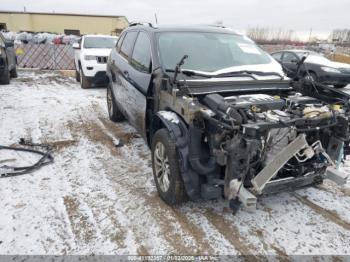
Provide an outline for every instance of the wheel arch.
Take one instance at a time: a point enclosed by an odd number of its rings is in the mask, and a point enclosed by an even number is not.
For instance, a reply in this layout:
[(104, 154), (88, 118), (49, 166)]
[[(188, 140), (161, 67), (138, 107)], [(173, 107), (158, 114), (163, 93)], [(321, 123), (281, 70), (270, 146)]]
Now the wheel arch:
[(194, 200), (200, 198), (200, 186), (199, 175), (191, 168), (188, 160), (188, 156), (189, 152), (188, 150), (189, 140), (188, 127), (183, 119), (179, 115), (172, 111), (160, 111), (153, 115), (151, 128), (150, 129), (149, 136), (150, 148), (152, 144), (152, 138), (155, 133), (160, 129), (164, 128), (168, 130), (170, 136), (175, 142), (176, 146), (179, 165), (181, 175), (184, 182), (186, 192), (190, 199)]

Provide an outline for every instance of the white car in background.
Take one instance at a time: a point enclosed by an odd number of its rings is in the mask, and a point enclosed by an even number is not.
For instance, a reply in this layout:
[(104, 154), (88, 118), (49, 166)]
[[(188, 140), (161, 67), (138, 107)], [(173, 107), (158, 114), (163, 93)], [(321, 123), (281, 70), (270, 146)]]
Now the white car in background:
[(102, 86), (107, 84), (108, 80), (106, 73), (107, 60), (111, 50), (116, 44), (118, 38), (114, 36), (100, 35), (83, 35), (79, 43), (74, 43), (73, 47), (75, 50), (75, 60), (76, 76), (76, 80), (81, 83), (81, 87), (85, 89), (90, 87), (93, 85), (98, 85)]

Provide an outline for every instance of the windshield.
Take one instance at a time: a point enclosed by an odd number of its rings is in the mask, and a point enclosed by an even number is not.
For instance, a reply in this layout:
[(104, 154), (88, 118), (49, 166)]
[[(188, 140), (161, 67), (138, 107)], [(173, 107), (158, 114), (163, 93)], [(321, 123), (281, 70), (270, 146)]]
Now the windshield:
[(162, 64), (165, 69), (173, 69), (184, 55), (188, 55), (188, 58), (185, 62), (183, 69), (197, 70), (199, 71), (212, 72), (231, 67), (249, 65), (268, 64), (272, 62), (272, 58), (262, 50), (252, 41), (248, 38), (240, 35), (218, 33), (196, 32), (165, 32), (159, 34), (159, 47), (161, 60)]
[(117, 38), (109, 37), (85, 37), (84, 42), (84, 48), (113, 48), (116, 44)]

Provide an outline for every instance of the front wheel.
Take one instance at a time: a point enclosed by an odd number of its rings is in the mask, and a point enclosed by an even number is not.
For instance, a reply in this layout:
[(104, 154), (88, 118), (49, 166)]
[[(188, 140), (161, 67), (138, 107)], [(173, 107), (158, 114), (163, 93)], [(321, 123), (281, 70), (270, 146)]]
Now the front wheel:
[(305, 79), (310, 81), (313, 82), (317, 82), (318, 80), (318, 79), (317, 75), (313, 72), (308, 72), (310, 73), (306, 73), (304, 77)]
[(84, 74), (81, 68), (79, 73), (80, 77), (81, 88), (86, 89), (91, 87), (91, 84), (90, 83)]
[(159, 129), (155, 134), (153, 138), (151, 150), (152, 152), (152, 161), (153, 173), (158, 193), (162, 200), (167, 204), (172, 206), (178, 204), (185, 202), (188, 198), (185, 189), (183, 180), (180, 171), (178, 159), (176, 153), (176, 145), (175, 141), (171, 138), (169, 132), (165, 129)]

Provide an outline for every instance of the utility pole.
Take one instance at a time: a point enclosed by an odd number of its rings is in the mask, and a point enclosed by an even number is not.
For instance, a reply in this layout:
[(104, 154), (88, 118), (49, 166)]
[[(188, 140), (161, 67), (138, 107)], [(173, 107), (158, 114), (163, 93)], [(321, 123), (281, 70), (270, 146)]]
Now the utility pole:
[(311, 42), (312, 30), (312, 28), (310, 28), (309, 39), (309, 44)]

